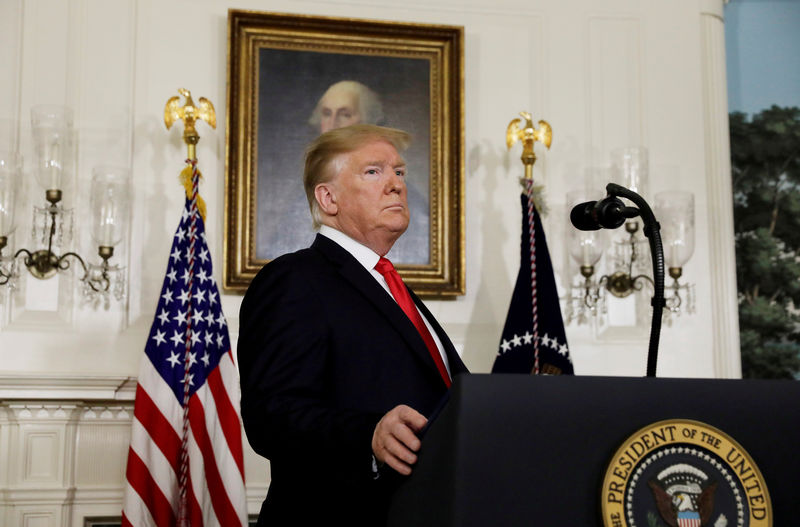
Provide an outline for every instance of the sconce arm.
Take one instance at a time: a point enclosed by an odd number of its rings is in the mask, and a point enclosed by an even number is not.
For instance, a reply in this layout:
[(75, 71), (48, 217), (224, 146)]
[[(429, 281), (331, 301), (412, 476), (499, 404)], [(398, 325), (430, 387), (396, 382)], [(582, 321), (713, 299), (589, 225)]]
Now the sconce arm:
[(84, 282), (95, 292), (107, 291), (110, 286), (110, 281), (108, 277), (108, 258), (103, 258), (102, 268), (102, 272), (99, 278), (94, 278), (90, 276), (90, 272), (82, 258), (76, 252), (68, 252), (58, 258), (58, 268), (61, 270), (65, 270), (69, 268), (69, 262), (65, 259), (71, 256), (77, 260), (81, 265), (85, 274), (80, 280)]
[[(108, 276), (108, 258), (103, 258), (102, 272), (99, 278), (93, 278), (87, 266), (80, 255), (74, 252), (67, 252), (59, 257), (50, 250), (40, 250), (33, 253), (25, 248), (21, 248), (14, 255), (14, 260), (24, 253), (24, 264), (31, 274), (40, 279), (45, 279), (50, 277), (60, 270), (68, 270), (71, 262), (66, 258), (71, 257), (79, 262), (84, 272), (81, 281), (85, 282), (95, 292), (107, 291), (110, 286), (110, 280)], [(7, 283), (10, 278), (0, 271), (0, 285)]]
[(67, 257), (72, 257), (76, 259), (80, 264), (83, 269), (84, 273), (84, 280), (88, 274), (88, 270), (86, 265), (82, 258), (77, 253), (73, 252), (68, 252), (60, 256), (57, 260), (57, 265), (59, 270), (65, 270), (69, 269), (70, 265), (69, 260), (68, 262)]
[(19, 248), (14, 255), (14, 259), (18, 258), (21, 254), (25, 253), (26, 255), (24, 261), (26, 267), (30, 267), (33, 263), (33, 254), (28, 250), (24, 248)]
[(0, 286), (5, 285), (8, 283), (11, 278), (13, 274), (14, 273), (10, 271), (7, 273), (3, 272), (3, 267), (0, 267)]

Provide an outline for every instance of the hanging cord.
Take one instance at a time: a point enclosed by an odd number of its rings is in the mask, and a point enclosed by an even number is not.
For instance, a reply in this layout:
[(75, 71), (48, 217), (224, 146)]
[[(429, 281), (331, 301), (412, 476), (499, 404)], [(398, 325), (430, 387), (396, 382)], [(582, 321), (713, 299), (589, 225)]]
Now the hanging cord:
[(534, 353), (534, 366), (531, 374), (538, 375), (540, 371), (539, 360), (539, 343), (538, 320), (538, 294), (537, 279), (536, 256), (535, 235), (536, 229), (534, 211), (534, 187), (533, 180), (526, 178), (525, 183), (527, 199), (527, 216), (529, 231), (529, 246), (531, 278), (531, 297)]
[(184, 373), (183, 383), (184, 389), (182, 405), (183, 411), (183, 422), (179, 469), (179, 491), (180, 501), (178, 523), (179, 527), (189, 527), (188, 506), (188, 464), (189, 401), (192, 336), (192, 296), (194, 273), (196, 234), (197, 230), (197, 217), (200, 212), (198, 208), (198, 196), (199, 174), (197, 168), (197, 158), (185, 160), (192, 173), (191, 184), (190, 219), (188, 261), (188, 289), (187, 324), (185, 336)]

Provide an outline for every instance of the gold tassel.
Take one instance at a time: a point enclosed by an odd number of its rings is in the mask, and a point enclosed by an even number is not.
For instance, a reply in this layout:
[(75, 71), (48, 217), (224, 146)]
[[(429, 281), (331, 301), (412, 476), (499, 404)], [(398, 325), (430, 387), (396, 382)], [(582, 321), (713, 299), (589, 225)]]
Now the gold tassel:
[[(180, 172), (180, 180), (185, 189), (187, 199), (192, 200), (192, 165), (188, 165)], [(206, 206), (205, 202), (198, 192), (197, 203), (198, 210), (204, 222), (206, 217)], [(202, 179), (202, 175), (198, 168), (198, 180)]]

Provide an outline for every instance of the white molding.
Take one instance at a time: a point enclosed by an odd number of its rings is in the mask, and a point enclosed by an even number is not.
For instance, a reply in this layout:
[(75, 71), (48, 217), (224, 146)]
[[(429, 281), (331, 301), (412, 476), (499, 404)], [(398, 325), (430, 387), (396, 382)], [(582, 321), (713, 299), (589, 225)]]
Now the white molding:
[(74, 499), (75, 492), (75, 488), (52, 488), (32, 487), (30, 488), (18, 487), (4, 489), (0, 495), (0, 504), (12, 505), (18, 507), (28, 505), (61, 504)]
[(125, 482), (123, 481), (118, 487), (110, 488), (107, 486), (93, 488), (83, 484), (80, 488), (75, 489), (74, 494), (75, 501), (83, 506), (91, 504), (103, 504), (108, 503), (113, 504), (122, 503), (125, 490)]
[(248, 514), (258, 514), (262, 504), (268, 492), (269, 484), (257, 484), (247, 483), (245, 491)]
[(134, 377), (110, 376), (71, 376), (67, 377), (50, 375), (0, 375), (0, 400), (51, 400), (60, 399), (76, 401), (111, 400), (132, 401), (135, 395), (136, 381)]
[(78, 402), (74, 401), (44, 402), (28, 400), (29, 401), (12, 401), (4, 402), (2, 406), (6, 408), (10, 411), (9, 418), (13, 417), (16, 422), (37, 423), (53, 423), (66, 424), (75, 421), (77, 418), (79, 410)]
[(102, 425), (107, 424), (116, 425), (122, 422), (130, 422), (133, 414), (133, 401), (126, 401), (119, 404), (92, 405), (89, 401), (82, 409), (80, 418), (81, 422), (94, 425)]
[(711, 16), (717, 18), (721, 21), (724, 19), (724, 4), (728, 4), (729, 0), (701, 0), (701, 14)]

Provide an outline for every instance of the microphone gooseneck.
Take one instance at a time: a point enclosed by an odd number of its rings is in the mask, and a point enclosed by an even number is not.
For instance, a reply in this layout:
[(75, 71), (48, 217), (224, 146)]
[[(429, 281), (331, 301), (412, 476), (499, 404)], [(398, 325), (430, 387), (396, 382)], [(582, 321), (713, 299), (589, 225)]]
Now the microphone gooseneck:
[[(654, 292), (651, 302), (653, 309), (647, 365), (647, 377), (655, 377), (663, 309), (666, 304), (664, 297), (664, 274), (665, 266), (662, 242), (660, 232), (660, 226), (647, 202), (639, 194), (619, 185), (610, 182), (606, 187), (608, 196), (602, 200), (582, 203), (574, 207), (570, 214), (571, 223), (578, 229), (588, 231), (603, 228), (615, 229), (629, 219), (640, 215), (644, 224), (643, 232), (649, 241), (652, 259)], [(636, 207), (626, 207), (619, 197), (623, 197), (634, 203)]]

